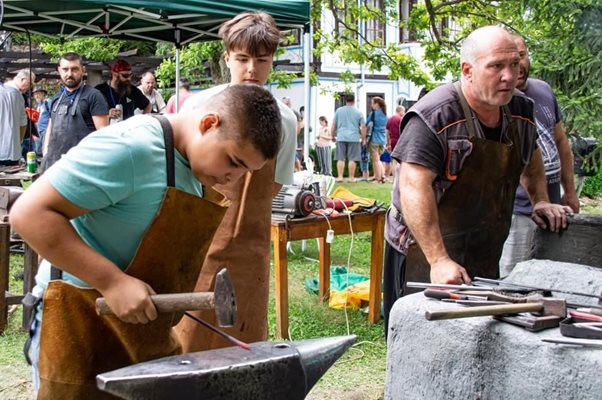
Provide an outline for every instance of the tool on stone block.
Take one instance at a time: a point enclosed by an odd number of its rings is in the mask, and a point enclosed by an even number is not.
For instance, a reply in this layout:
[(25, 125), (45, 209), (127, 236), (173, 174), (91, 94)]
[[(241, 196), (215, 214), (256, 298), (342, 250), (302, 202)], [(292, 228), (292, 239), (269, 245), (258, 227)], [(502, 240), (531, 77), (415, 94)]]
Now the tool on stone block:
[(475, 299), (467, 300), (445, 299), (441, 299), (442, 302), (448, 303), (452, 303), (467, 306), (473, 306), (471, 307), (478, 306), (498, 305), (505, 304), (511, 304), (510, 302), (504, 301), (486, 300), (488, 299), (481, 300)]
[(474, 292), (478, 291), (483, 292), (500, 292), (523, 293), (532, 293), (533, 290), (526, 288), (511, 287), (501, 286), (485, 286), (469, 285), (439, 284), (428, 283), (418, 282), (407, 282), (406, 286), (410, 288), (437, 289), (442, 289), (458, 291), (470, 291)]
[(570, 311), (569, 314), (572, 318), (589, 321), (598, 322), (602, 322), (602, 316), (586, 312), (576, 310), (574, 311)]
[(564, 299), (550, 298), (543, 298), (537, 302), (487, 306), (456, 309), (432, 311), (428, 311), (424, 314), (427, 320), (437, 320), (463, 318), (481, 316), (490, 316), (497, 315), (516, 314), (526, 312), (532, 312), (539, 313), (543, 315), (554, 315), (564, 318), (566, 315), (566, 303)]
[[(151, 299), (155, 305), (159, 313), (214, 309), (218, 325), (224, 327), (228, 327), (233, 326), (236, 321), (237, 311), (235, 291), (226, 268), (223, 268), (216, 276), (214, 292), (204, 292), (184, 293), (164, 294), (152, 295)], [(96, 300), (96, 310), (99, 315), (113, 315), (113, 313), (106, 303), (105, 299), (101, 297)]]
[(493, 318), (500, 321), (505, 322), (522, 327), (531, 332), (536, 332), (547, 329), (559, 327), (562, 318), (560, 316), (552, 315), (537, 316), (526, 314), (518, 314), (520, 315), (494, 316)]
[(553, 288), (544, 288), (529, 286), (521, 284), (516, 284), (508, 282), (502, 280), (498, 280), (486, 278), (475, 277), (473, 281), (486, 283), (492, 285), (498, 285), (503, 286), (506, 291), (508, 286), (524, 289), (531, 290), (535, 290), (547, 292), (555, 292), (580, 296), (596, 298), (598, 299), (598, 304), (602, 304), (602, 293), (597, 295), (596, 294), (586, 293)]
[(130, 400), (245, 399), (285, 399), (289, 400), (304, 399), (313, 386), (334, 363), (356, 340), (356, 336), (352, 335), (287, 342), (259, 342), (251, 344), (250, 352), (232, 347), (168, 357), (142, 363), (97, 375), (97, 385), (100, 390)]
[(583, 346), (587, 346), (598, 347), (602, 348), (602, 340), (587, 339), (569, 338), (543, 338), (542, 341), (545, 342), (559, 344), (566, 344)]
[(487, 300), (487, 297), (483, 296), (473, 295), (465, 295), (461, 293), (452, 292), (447, 290), (435, 289), (427, 289), (422, 293), (427, 297), (441, 300), (445, 299), (462, 300)]

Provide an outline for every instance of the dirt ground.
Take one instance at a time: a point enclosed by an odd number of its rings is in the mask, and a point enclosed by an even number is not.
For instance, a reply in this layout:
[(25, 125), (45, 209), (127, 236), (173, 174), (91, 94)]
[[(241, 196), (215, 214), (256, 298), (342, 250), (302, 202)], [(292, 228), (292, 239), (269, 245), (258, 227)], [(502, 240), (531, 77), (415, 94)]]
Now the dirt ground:
[(22, 364), (14, 365), (0, 365), (0, 399), (13, 400), (30, 400), (34, 398), (33, 393), (33, 389), (31, 383), (31, 371), (29, 366), (23, 362)]

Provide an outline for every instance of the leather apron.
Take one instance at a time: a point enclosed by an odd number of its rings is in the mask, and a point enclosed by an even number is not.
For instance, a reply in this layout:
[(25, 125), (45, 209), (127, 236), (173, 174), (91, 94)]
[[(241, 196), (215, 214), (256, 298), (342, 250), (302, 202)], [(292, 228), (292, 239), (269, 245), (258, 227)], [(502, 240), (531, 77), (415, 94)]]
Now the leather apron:
[[(156, 320), (144, 325), (126, 323), (113, 316), (98, 316), (95, 311), (95, 299), (101, 295), (94, 289), (83, 289), (62, 281), (54, 280), (49, 283), (44, 298), (39, 365), (40, 379), (39, 399), (111, 399), (116, 398), (96, 389), (96, 374), (149, 360), (181, 353), (181, 347), (172, 328), (181, 318), (183, 313), (160, 314)], [(178, 190), (170, 184), (165, 193), (161, 207), (144, 236), (134, 257), (126, 271), (130, 275), (147, 282), (158, 294), (191, 292), (199, 275), (200, 269), (214, 235), (226, 211), (225, 205)], [(174, 175), (168, 172), (172, 182), (176, 181)], [(220, 197), (213, 191), (212, 198)]]
[[(479, 138), (469, 133), (473, 147), (471, 155), (466, 159), (457, 179), (443, 195), (438, 204), (439, 224), (445, 247), (451, 259), (463, 266), (471, 277), (499, 278), (499, 259), (510, 228), (515, 194), (523, 168), (521, 142), (518, 130), (511, 116), (508, 108), (504, 106), (502, 115), (507, 121), (507, 139), (502, 143)], [(408, 249), (404, 281), (430, 282), (430, 266), (418, 243), (413, 243)], [(405, 287), (403, 295), (413, 293), (420, 290)], [(466, 115), (467, 119), (472, 119), (472, 115)]]
[(68, 100), (63, 92), (53, 106), (51, 110), (52, 129), (47, 151), (42, 160), (41, 169), (45, 171), (56, 162), (70, 149), (75, 146), (93, 130), (81, 129), (87, 125), (79, 108), (80, 97), (83, 91), (91, 90), (83, 83), (72, 101)]
[[(274, 186), (275, 160), (269, 160), (262, 169), (249, 173), (234, 183), (216, 187), (232, 202), (213, 240), (194, 291), (213, 291), (215, 275), (222, 267), (227, 266), (236, 294), (238, 316), (236, 324), (232, 327), (223, 329), (235, 337), (246, 342), (266, 341), (268, 332), (267, 315), (269, 291), (271, 202)], [(230, 346), (230, 342), (206, 329), (189, 319), (184, 319), (175, 327), (185, 353)], [(215, 313), (203, 310), (192, 313), (212, 323), (216, 324)]]

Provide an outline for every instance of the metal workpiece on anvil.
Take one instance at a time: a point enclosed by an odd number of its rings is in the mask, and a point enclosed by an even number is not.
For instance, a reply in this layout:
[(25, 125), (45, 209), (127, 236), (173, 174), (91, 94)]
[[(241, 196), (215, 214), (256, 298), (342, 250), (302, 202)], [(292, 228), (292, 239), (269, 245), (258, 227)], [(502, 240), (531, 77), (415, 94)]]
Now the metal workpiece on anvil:
[(320, 378), (344, 353), (356, 340), (356, 335), (285, 342), (259, 342), (251, 344), (250, 350), (232, 347), (168, 357), (134, 365), (98, 375), (97, 382), (99, 389), (127, 400), (200, 399), (284, 399), (289, 400), (304, 399), (311, 389)]

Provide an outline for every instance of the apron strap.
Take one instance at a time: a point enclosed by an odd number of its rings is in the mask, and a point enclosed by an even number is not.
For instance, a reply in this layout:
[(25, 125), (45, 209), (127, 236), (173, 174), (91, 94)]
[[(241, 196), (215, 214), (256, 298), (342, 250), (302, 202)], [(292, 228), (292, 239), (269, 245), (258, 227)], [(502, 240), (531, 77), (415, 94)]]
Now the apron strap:
[(75, 117), (77, 111), (77, 107), (80, 99), (81, 94), (84, 89), (85, 83), (82, 83), (82, 84), (78, 90), (78, 92), (74, 100), (70, 106), (71, 108), (70, 113), (72, 117)]
[(461, 89), (461, 85), (460, 81), (454, 82), (454, 87), (458, 94), (460, 102), (466, 121), (467, 128), (468, 134), (470, 139), (477, 137), (473, 118), (472, 113), (463, 93)]
[(161, 115), (153, 115), (153, 117), (157, 119), (161, 125), (163, 133), (165, 145), (166, 154), (167, 187), (175, 187), (175, 155), (173, 135), (173, 131), (170, 123), (167, 118)]

